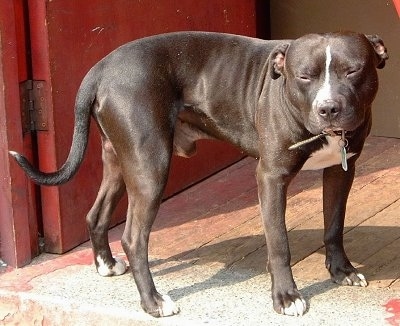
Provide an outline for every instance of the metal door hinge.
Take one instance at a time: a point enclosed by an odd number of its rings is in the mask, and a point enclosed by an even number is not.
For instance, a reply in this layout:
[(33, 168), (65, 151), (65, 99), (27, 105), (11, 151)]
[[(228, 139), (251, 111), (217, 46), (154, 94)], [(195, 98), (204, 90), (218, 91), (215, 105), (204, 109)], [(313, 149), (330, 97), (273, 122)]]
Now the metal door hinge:
[(47, 114), (48, 110), (47, 100), (48, 96), (48, 87), (45, 81), (29, 80), (20, 83), (21, 112), (22, 118), (22, 126), (24, 132), (37, 131), (48, 131), (48, 118)]

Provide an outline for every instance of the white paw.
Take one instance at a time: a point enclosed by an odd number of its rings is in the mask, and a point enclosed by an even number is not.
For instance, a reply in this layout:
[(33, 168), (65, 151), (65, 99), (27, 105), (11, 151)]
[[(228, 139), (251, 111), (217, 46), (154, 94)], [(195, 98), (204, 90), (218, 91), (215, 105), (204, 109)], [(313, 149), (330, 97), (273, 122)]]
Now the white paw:
[(98, 263), (98, 267), (97, 270), (100, 275), (105, 277), (109, 276), (113, 276), (116, 275), (116, 276), (124, 274), (127, 269), (126, 264), (124, 260), (120, 258), (115, 258), (116, 262), (116, 264), (111, 268), (109, 268), (109, 267), (99, 255), (96, 259)]
[(341, 284), (351, 286), (356, 286), (367, 287), (368, 285), (368, 283), (366, 279), (363, 274), (359, 273), (355, 274), (353, 274), (349, 277), (346, 277)]
[(171, 316), (176, 314), (179, 313), (180, 309), (179, 308), (172, 300), (168, 295), (162, 295), (163, 302), (160, 308), (159, 309), (159, 313), (160, 317), (162, 317)]
[(306, 310), (307, 307), (306, 304), (305, 300), (302, 298), (297, 298), (294, 303), (293, 301), (290, 306), (286, 308), (282, 308), (282, 314), (292, 316), (302, 316)]

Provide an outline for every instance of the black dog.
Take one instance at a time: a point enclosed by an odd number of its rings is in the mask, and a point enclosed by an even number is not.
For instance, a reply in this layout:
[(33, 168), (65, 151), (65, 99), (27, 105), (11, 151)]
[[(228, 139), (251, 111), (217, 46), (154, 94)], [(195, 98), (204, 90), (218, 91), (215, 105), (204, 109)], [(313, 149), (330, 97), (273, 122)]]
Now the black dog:
[(87, 142), (90, 116), (96, 120), (102, 136), (104, 175), (97, 199), (87, 217), (97, 270), (103, 276), (123, 274), (126, 269), (125, 263), (112, 257), (107, 237), (110, 215), (126, 189), (129, 202), (126, 225), (122, 240), (140, 296), (143, 309), (154, 316), (168, 316), (180, 311), (168, 296), (161, 296), (155, 288), (148, 264), (148, 242), (150, 230), (160, 205), (172, 154), (190, 157), (196, 150), (195, 140), (202, 138), (216, 138), (228, 141), (259, 160), (257, 171), (260, 204), (268, 249), (268, 263), (272, 278), (272, 296), (274, 309), (281, 314), (302, 315), (307, 307), (293, 280), (285, 221), (286, 192), (291, 179), (302, 169), (323, 169), (323, 202), (325, 225), (326, 265), (334, 281), (340, 284), (366, 286), (366, 279), (350, 264), (343, 247), (343, 230), (346, 202), (354, 176), (355, 164), (371, 127), (371, 105), (378, 88), (377, 68), (382, 68), (387, 58), (386, 50), (380, 38), (353, 33), (310, 34), (295, 40), (267, 41), (232, 35), (200, 32), (184, 32), (149, 37), (121, 46), (94, 66), (85, 77), (77, 95), (75, 111), (75, 126), (71, 150), (66, 163), (55, 173), (43, 173), (32, 167), (24, 157), (14, 152), (10, 152), (34, 181), (43, 185), (57, 185), (68, 181), (76, 172), (83, 158)]

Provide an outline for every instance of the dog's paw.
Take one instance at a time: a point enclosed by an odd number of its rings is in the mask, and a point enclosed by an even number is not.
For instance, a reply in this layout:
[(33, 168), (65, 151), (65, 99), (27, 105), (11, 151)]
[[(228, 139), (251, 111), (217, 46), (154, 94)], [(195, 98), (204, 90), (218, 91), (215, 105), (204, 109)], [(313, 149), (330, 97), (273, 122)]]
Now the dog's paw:
[(97, 269), (98, 273), (102, 276), (106, 277), (111, 276), (116, 276), (124, 274), (126, 272), (127, 268), (126, 264), (124, 260), (120, 258), (115, 258), (115, 263), (114, 265), (110, 265), (106, 263), (105, 262), (100, 256), (96, 257), (97, 264), (98, 262)]
[(364, 275), (360, 273), (348, 262), (348, 263), (341, 266), (332, 266), (331, 264), (327, 264), (327, 268), (331, 275), (332, 281), (340, 285), (350, 286), (354, 286), (367, 287), (368, 283)]
[(335, 282), (341, 285), (352, 286), (357, 286), (364, 287), (368, 286), (368, 283), (366, 279), (363, 274), (354, 272), (353, 272), (343, 277), (345, 278), (338, 279), (334, 279)]
[(306, 312), (307, 306), (306, 302), (301, 295), (297, 290), (293, 290), (286, 293), (277, 294), (276, 299), (273, 298), (273, 303), (275, 311), (281, 314), (292, 316), (302, 316)]

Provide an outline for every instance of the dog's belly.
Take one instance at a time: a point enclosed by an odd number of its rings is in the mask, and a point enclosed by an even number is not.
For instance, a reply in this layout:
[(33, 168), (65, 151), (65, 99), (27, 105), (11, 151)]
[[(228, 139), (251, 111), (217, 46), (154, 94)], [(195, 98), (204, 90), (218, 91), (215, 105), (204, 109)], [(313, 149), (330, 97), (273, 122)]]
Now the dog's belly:
[[(216, 113), (211, 115), (205, 113), (213, 110), (208, 107), (204, 107), (200, 110), (189, 105), (185, 105), (185, 109), (180, 112), (176, 123), (173, 142), (174, 150), (174, 154), (183, 157), (187, 158), (196, 154), (196, 141), (202, 139), (216, 139), (226, 141), (240, 149), (244, 153), (255, 158), (259, 156), (258, 149), (258, 137), (254, 127), (244, 113), (234, 109), (235, 114), (226, 114), (220, 115)], [(235, 115), (235, 119), (231, 118)]]
[[(328, 144), (324, 145), (323, 148), (311, 154), (309, 158), (305, 163), (302, 168), (302, 170), (314, 170), (323, 169), (335, 165), (341, 164), (342, 157), (341, 156), (341, 149), (339, 145), (341, 137), (327, 137)], [(356, 154), (355, 153), (347, 153), (347, 160)]]

